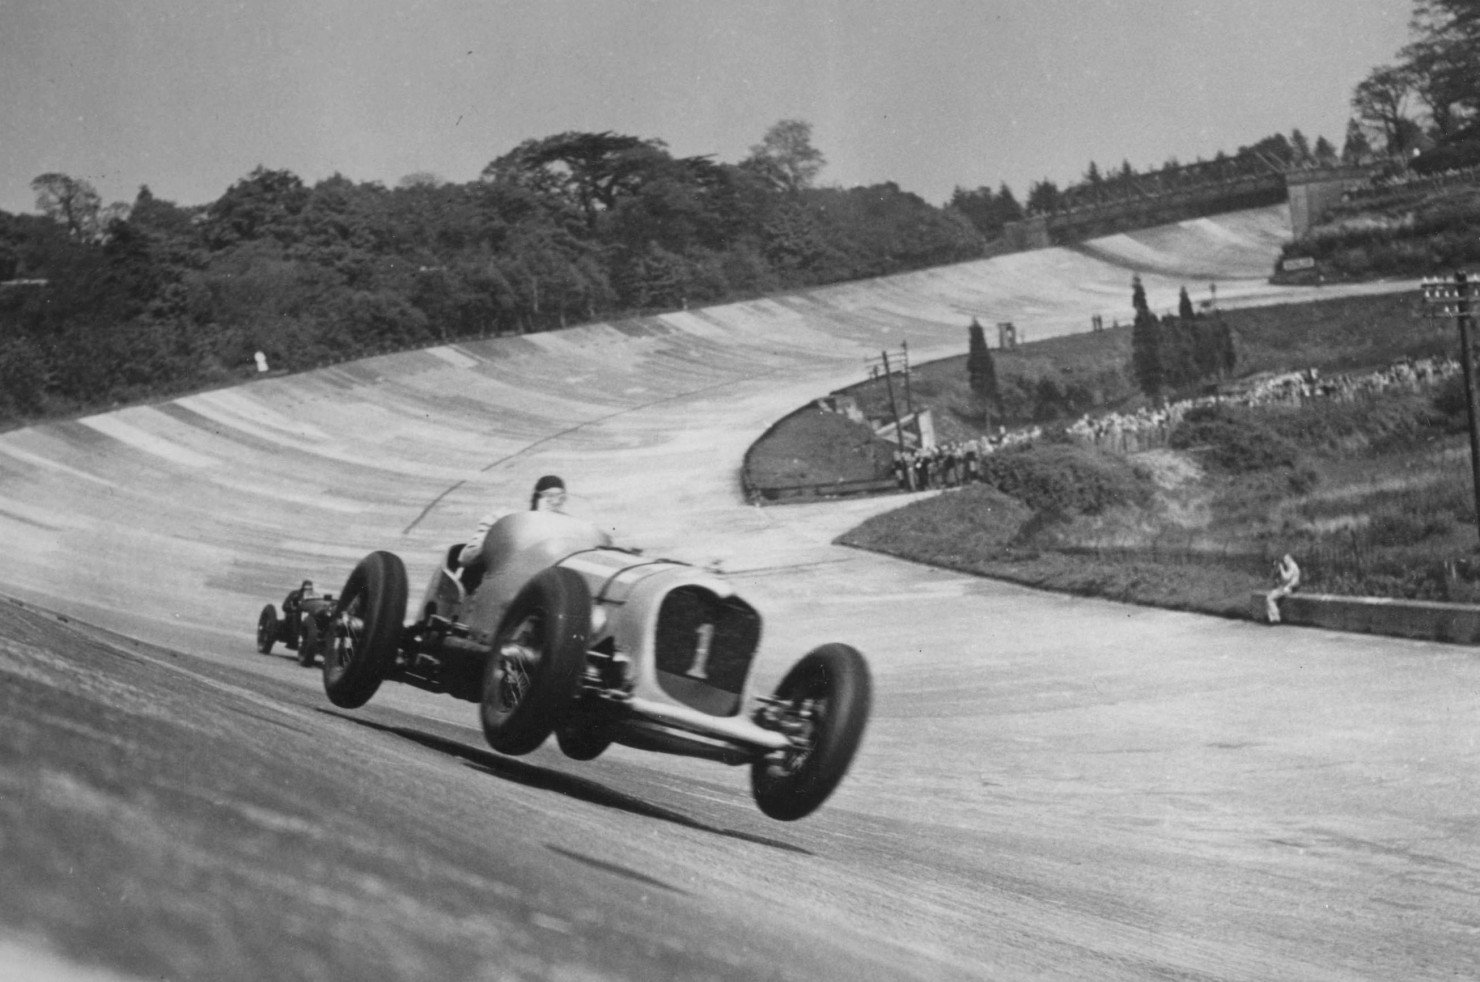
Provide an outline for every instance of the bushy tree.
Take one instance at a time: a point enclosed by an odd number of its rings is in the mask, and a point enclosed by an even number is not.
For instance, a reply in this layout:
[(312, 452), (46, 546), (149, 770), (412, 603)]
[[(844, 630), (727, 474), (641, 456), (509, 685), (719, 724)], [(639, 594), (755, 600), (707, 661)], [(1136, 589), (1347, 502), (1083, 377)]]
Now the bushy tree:
[(1411, 41), (1400, 53), (1414, 92), (1424, 105), (1435, 137), (1447, 137), (1466, 122), (1480, 116), (1480, 0), (1416, 0), (1410, 22)]
[(810, 123), (797, 119), (782, 119), (768, 129), (760, 142), (750, 148), (750, 156), (740, 164), (770, 179), (781, 191), (796, 193), (810, 187), (826, 163), (825, 155), (812, 145), (812, 127)]
[(1026, 211), (1029, 215), (1050, 213), (1058, 210), (1060, 206), (1061, 194), (1057, 185), (1046, 178), (1035, 183), (1030, 186), (1026, 205)]
[(1004, 182), (996, 194), (988, 187), (983, 186), (970, 191), (956, 186), (947, 207), (965, 216), (984, 238), (988, 240), (998, 238), (1007, 224), (1021, 219), (1024, 213), (1009, 187)]
[(89, 239), (96, 237), (101, 231), (100, 213), (102, 200), (90, 182), (61, 173), (49, 172), (33, 178), (30, 186), (36, 197), (37, 210), (62, 225), (74, 239)]

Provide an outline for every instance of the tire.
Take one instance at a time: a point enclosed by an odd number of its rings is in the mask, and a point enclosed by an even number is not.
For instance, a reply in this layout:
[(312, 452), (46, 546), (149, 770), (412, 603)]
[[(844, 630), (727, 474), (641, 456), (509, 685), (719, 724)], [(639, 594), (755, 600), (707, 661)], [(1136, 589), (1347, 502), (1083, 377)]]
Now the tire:
[(773, 696), (787, 704), (782, 711), (784, 721), (797, 725), (804, 738), (792, 749), (767, 756), (752, 765), (752, 794), (762, 813), (781, 821), (797, 820), (816, 810), (831, 794), (843, 778), (862, 739), (871, 705), (871, 678), (865, 661), (858, 651), (844, 644), (825, 644), (811, 651), (786, 674)]
[(358, 564), (347, 580), (333, 613), (332, 632), (323, 660), (324, 688), (330, 702), (341, 708), (352, 709), (364, 705), (375, 693), (391, 669), (398, 653), (407, 605), (407, 580), (403, 562), (390, 552), (378, 551), (370, 554)]
[(566, 568), (552, 567), (537, 575), (518, 595), (503, 618), (495, 637), (485, 672), (480, 714), (485, 736), (491, 748), (504, 754), (525, 755), (540, 746), (571, 709), (578, 695), (586, 659), (591, 612), (590, 590), (580, 575)]
[(559, 748), (565, 756), (574, 760), (585, 761), (595, 759), (611, 745), (612, 739), (600, 730), (587, 725), (564, 725), (556, 728), (555, 734)]
[(310, 617), (304, 622), (299, 642), (297, 657), (299, 664), (305, 667), (311, 667), (319, 650), (322, 634), (316, 618)]
[(279, 631), (279, 624), (275, 607), (269, 603), (261, 610), (257, 625), (256, 640), (257, 650), (264, 655), (270, 654), (277, 640)]

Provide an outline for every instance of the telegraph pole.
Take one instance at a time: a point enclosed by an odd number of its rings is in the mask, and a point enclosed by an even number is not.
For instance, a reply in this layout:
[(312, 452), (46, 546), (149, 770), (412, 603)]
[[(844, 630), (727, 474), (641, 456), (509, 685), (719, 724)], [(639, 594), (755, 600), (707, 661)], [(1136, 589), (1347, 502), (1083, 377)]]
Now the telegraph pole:
[(1441, 279), (1423, 280), (1421, 286), (1425, 303), (1432, 315), (1455, 319), (1459, 330), (1471, 458), (1472, 479), (1476, 505), (1477, 527), (1480, 527), (1480, 427), (1477, 423), (1477, 385), (1472, 341), (1473, 319), (1472, 313), (1477, 283), (1472, 283), (1463, 271), (1456, 272), (1452, 281)]
[[(902, 447), (904, 446), (904, 433), (892, 381), (892, 375), (896, 370), (890, 364), (890, 351), (881, 351), (880, 359), (876, 362), (870, 359), (868, 363), (871, 378), (875, 378), (881, 371), (885, 379), (891, 412), (896, 426), (897, 443)], [(902, 352), (905, 368), (906, 399), (909, 400), (909, 377), (907, 348), (903, 348)]]
[(909, 416), (914, 414), (911, 391), (911, 375), (908, 351), (907, 341), (902, 341), (901, 345), (907, 413)]

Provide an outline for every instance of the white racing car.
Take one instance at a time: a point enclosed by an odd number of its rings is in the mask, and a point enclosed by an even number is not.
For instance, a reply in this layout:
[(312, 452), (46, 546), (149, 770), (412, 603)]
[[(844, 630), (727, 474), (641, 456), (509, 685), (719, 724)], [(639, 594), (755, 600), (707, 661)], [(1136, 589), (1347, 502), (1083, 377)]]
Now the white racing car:
[(870, 708), (871, 682), (867, 664), (855, 648), (825, 643), (795, 663), (770, 697), (751, 694), (749, 680), (761, 633), (761, 617), (721, 576), (708, 570), (615, 548), (606, 534), (587, 522), (555, 513), (530, 511), (506, 516), (489, 529), (484, 546), (486, 570), (456, 568), (457, 545), (434, 574), (414, 620), (407, 624), (407, 578), (403, 562), (391, 552), (374, 551), (355, 566), (336, 604), (324, 653), (323, 682), (330, 701), (346, 709), (364, 705), (387, 679), (479, 703), (482, 726), (490, 746), (505, 754), (526, 754), (553, 734), (567, 757), (593, 760), (612, 743), (751, 767), (752, 794), (763, 813), (780, 820), (801, 819), (823, 803), (842, 779), (860, 742)]

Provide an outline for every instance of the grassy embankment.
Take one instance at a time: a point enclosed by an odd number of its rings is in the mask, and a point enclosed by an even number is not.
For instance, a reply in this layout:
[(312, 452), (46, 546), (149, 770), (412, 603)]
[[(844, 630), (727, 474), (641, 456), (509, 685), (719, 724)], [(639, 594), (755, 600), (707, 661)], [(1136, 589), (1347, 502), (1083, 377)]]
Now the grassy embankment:
[[(1475, 516), (1458, 384), (1418, 391), (1391, 391), (1378, 397), (1205, 413), (1182, 424), (1166, 448), (1125, 455), (1052, 442), (992, 457), (988, 484), (952, 491), (875, 518), (842, 537), (841, 542), (938, 565), (1070, 592), (1233, 616), (1247, 612), (1249, 591), (1269, 587), (1273, 557), (1291, 550), (1304, 565), (1309, 590), (1470, 601), (1478, 596), (1468, 568), (1476, 558)], [(1239, 374), (1316, 367), (1325, 375), (1385, 367), (1403, 358), (1451, 354), (1456, 346), (1450, 325), (1416, 317), (1414, 296), (1387, 296), (1228, 312), (1239, 348)], [(1015, 353), (998, 353), (997, 369), (1005, 390), (1033, 394), (1009, 405), (1009, 423), (1049, 419), (1055, 393), (1075, 393), (1059, 410), (1127, 410), (1140, 404), (1127, 379), (1128, 334), (1124, 329), (1028, 344)], [(912, 390), (917, 403), (932, 407), (944, 439), (975, 434), (983, 422), (971, 402), (963, 357), (919, 367)], [(854, 390), (871, 415), (877, 408), (877, 385)], [(793, 432), (788, 452), (805, 454), (805, 439)]]

